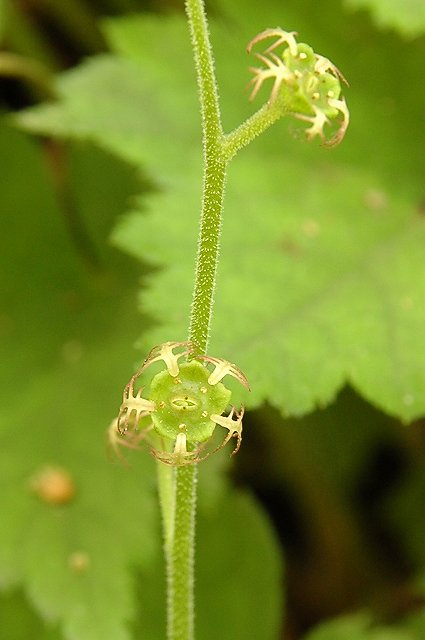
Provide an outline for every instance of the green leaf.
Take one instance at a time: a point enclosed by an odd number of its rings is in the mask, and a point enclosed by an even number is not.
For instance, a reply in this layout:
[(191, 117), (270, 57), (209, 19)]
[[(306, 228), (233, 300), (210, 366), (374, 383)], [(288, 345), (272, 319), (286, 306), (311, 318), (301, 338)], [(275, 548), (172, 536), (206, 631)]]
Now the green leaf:
[(41, 62), (43, 66), (48, 69), (55, 69), (59, 66), (54, 57), (52, 46), (44, 36), (44, 34), (38, 31), (37, 26), (26, 10), (13, 0), (0, 0), (0, 40), (4, 48), (29, 58), (33, 58), (35, 63), (35, 67), (37, 67), (37, 61)]
[(405, 0), (401, 6), (399, 0), (345, 0), (346, 5), (353, 9), (368, 9), (379, 28), (393, 28), (406, 37), (416, 37), (422, 35), (425, 31), (425, 5), (422, 0)]
[[(147, 452), (128, 452), (130, 468), (111, 462), (107, 455), (105, 430), (117, 412), (123, 387), (134, 367), (132, 345), (140, 327), (140, 318), (136, 311), (134, 284), (139, 273), (125, 256), (104, 246), (110, 226), (130, 195), (143, 186), (132, 170), (99, 150), (77, 146), (68, 150), (69, 163), (55, 164), (58, 190), (52, 191), (52, 174), (40, 149), (19, 133), (2, 125), (0, 151), (4, 182), (0, 195), (2, 237), (7, 239), (2, 252), (1, 285), (7, 300), (0, 317), (2, 369), (0, 383), (0, 467), (2, 471), (2, 525), (0, 529), (0, 587), (8, 590), (21, 585), (28, 603), (48, 622), (45, 628), (19, 596), (4, 596), (0, 601), (1, 629), (12, 640), (30, 636), (36, 640), (55, 640), (63, 635), (66, 640), (129, 640), (140, 616), (140, 638), (162, 638), (165, 616), (165, 574), (159, 558), (162, 540), (156, 503), (154, 462)], [(233, 621), (240, 618), (241, 638), (261, 622), (258, 640), (273, 640), (279, 623), (281, 604), (281, 560), (268, 522), (250, 498), (237, 496), (221, 477), (228, 457), (218, 456), (203, 465), (200, 486), (197, 594), (202, 627), (225, 616), (222, 628), (232, 629)], [(70, 474), (76, 496), (60, 504), (39, 497), (33, 491), (34, 477), (47, 465), (59, 466)], [(248, 581), (262, 585), (261, 598), (244, 588)], [(234, 580), (227, 580), (227, 567), (237, 562)], [(68, 220), (64, 218), (55, 198), (64, 199)], [(69, 215), (73, 221), (74, 238), (68, 232)], [(66, 149), (56, 148), (55, 159), (61, 158)], [(13, 616), (19, 616), (19, 623), (11, 624)], [(136, 575), (141, 575), (140, 595)], [(91, 242), (82, 241), (86, 232)]]
[[(411, 123), (420, 122), (422, 110), (415, 85), (407, 83), (402, 93), (394, 96), (394, 75), (399, 67), (408, 70), (409, 78), (420, 77), (423, 46), (419, 41), (416, 52), (373, 35), (366, 26), (353, 36), (349, 21), (330, 0), (318, 12), (307, 2), (276, 8), (272, 2), (265, 3), (261, 25), (256, 2), (244, 2), (242, 11), (236, 0), (222, 9), (227, 20), (212, 27), (226, 125), (234, 125), (251, 109), (240, 96), (249, 78), (243, 52), (245, 43), (263, 27), (279, 23), (298, 30), (320, 52), (332, 58), (355, 85), (350, 97), (353, 125), (341, 149), (330, 152), (289, 139), (283, 122), (244, 152), (231, 164), (226, 198), (223, 238), (210, 352), (237, 363), (247, 375), (254, 392), (246, 402), (252, 408), (267, 400), (287, 414), (300, 415), (329, 402), (348, 380), (365, 398), (392, 414), (409, 421), (425, 411), (425, 378), (423, 374), (425, 271), (423, 257), (425, 224), (417, 209), (423, 183), (420, 165), (423, 143), (420, 130), (411, 135)], [(163, 269), (150, 277), (150, 291), (142, 294), (142, 307), (162, 323), (143, 337), (144, 353), (155, 343), (185, 337), (190, 303), (201, 183), (200, 128), (196, 107), (196, 91), (186, 30), (183, 20), (133, 17), (107, 23), (108, 37), (120, 56), (95, 59), (59, 79), (60, 103), (23, 113), (20, 122), (35, 131), (89, 139), (148, 169), (162, 191), (141, 200), (138, 207), (121, 222), (114, 237), (117, 244), (130, 253)], [(352, 56), (345, 44), (350, 38), (360, 55)], [(227, 24), (238, 24), (237, 43)], [(331, 26), (325, 19), (330, 10), (334, 15)]]
[(218, 627), (222, 636), (237, 640), (251, 637), (261, 640), (275, 640), (282, 622), (283, 597), (282, 593), (281, 558), (268, 521), (248, 495), (233, 493), (224, 495), (214, 510), (200, 515), (198, 526), (198, 539), (197, 546), (199, 557), (196, 578), (199, 588), (197, 623), (199, 639), (216, 640)]
[(372, 622), (371, 617), (367, 614), (360, 613), (335, 619), (321, 624), (311, 632), (304, 637), (304, 640), (345, 640), (349, 638), (351, 640), (417, 640), (415, 636), (407, 630), (385, 626), (374, 626)]
[[(153, 463), (147, 455), (133, 471), (107, 460), (105, 432), (120, 403), (120, 390), (132, 369), (133, 354), (131, 348), (139, 320), (133, 310), (134, 291), (126, 282), (126, 276), (136, 277), (127, 259), (120, 272), (85, 267), (55, 200), (47, 164), (37, 147), (18, 133), (2, 126), (0, 157), (4, 181), (0, 196), (4, 245), (2, 253), (1, 285), (6, 297), (1, 317), (1, 360), (8, 364), (1, 371), (0, 456), (3, 524), (0, 529), (0, 584), (4, 587), (24, 584), (27, 599), (48, 622), (60, 622), (66, 640), (96, 640), (107, 637), (129, 639), (128, 623), (136, 611), (130, 565), (142, 566), (150, 561), (160, 543), (153, 489)], [(110, 222), (124, 206), (124, 198), (141, 186), (127, 167), (104, 154), (85, 152), (85, 167), (91, 166), (90, 188), (99, 194), (96, 200), (91, 193), (86, 205)], [(62, 504), (38, 497), (33, 490), (33, 478), (47, 465), (59, 466), (69, 473), (76, 495)], [(85, 196), (78, 178), (73, 182), (81, 203)], [(107, 262), (117, 261), (111, 250)], [(73, 202), (72, 194), (67, 192), (68, 205)], [(78, 152), (72, 161), (78, 165)]]
[(1, 626), (3, 637), (9, 640), (23, 640), (23, 638), (31, 638), (31, 640), (62, 640), (63, 636), (59, 632), (57, 628), (45, 626), (30, 608), (25, 600), (20, 593), (16, 592), (3, 595), (0, 599), (0, 614)]
[[(411, 631), (415, 638), (421, 639), (424, 635), (425, 627), (425, 606), (420, 606), (422, 607), (416, 609), (407, 617), (406, 621), (406, 625)], [(422, 604), (425, 591), (425, 573), (423, 569), (421, 574), (417, 580), (415, 585), (416, 587), (416, 592), (421, 600)]]
[(3, 39), (5, 31), (6, 31), (7, 17), (6, 11), (7, 9), (5, 2), (5, 0), (0, 0), (0, 38)]
[[(248, 636), (260, 640), (276, 640), (282, 621), (282, 578), (281, 557), (267, 520), (251, 497), (244, 493), (236, 492), (227, 485), (214, 505), (205, 510), (201, 500), (197, 521), (196, 566), (196, 617), (195, 622), (196, 636), (205, 640), (216, 640), (217, 636), (234, 640), (245, 640)], [(165, 638), (165, 622), (164, 617), (165, 601), (163, 567), (159, 562), (140, 576), (139, 595), (141, 612), (140, 621), (135, 627), (134, 638)], [(200, 476), (201, 488), (206, 479), (205, 466), (202, 464)]]

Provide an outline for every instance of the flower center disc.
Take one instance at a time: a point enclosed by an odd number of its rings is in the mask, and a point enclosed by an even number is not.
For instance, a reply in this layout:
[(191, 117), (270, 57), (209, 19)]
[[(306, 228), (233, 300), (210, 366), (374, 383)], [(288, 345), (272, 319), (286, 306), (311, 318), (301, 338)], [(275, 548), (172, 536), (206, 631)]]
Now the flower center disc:
[(190, 411), (194, 410), (198, 407), (198, 403), (193, 399), (186, 396), (183, 397), (177, 397), (172, 399), (171, 404), (176, 410), (181, 411)]
[(155, 403), (155, 410), (150, 414), (156, 431), (160, 436), (173, 439), (182, 433), (183, 424), (188, 443), (198, 443), (206, 441), (211, 437), (216, 425), (209, 417), (213, 414), (221, 415), (230, 401), (231, 392), (220, 381), (214, 385), (209, 384), (210, 371), (202, 364), (195, 360), (184, 362), (179, 365), (178, 377), (172, 377), (167, 370), (159, 372), (152, 380), (150, 390), (149, 399)]

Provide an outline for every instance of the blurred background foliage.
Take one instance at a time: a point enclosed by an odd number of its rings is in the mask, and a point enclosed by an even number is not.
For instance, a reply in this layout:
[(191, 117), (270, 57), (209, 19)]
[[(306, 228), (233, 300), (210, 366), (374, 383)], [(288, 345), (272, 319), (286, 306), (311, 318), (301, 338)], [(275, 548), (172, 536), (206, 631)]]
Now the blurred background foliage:
[[(175, 247), (164, 231), (168, 216), (185, 223), (163, 192), (183, 181), (181, 174), (197, 162), (189, 144), (199, 145), (197, 113), (186, 120), (177, 110), (185, 102), (174, 89), (175, 109), (187, 146), (182, 153), (163, 123), (155, 121), (155, 100), (131, 104), (122, 127), (113, 128), (120, 111), (109, 110), (110, 127), (103, 127), (102, 115), (69, 109), (72, 97), (90, 97), (105, 88), (113, 106), (121, 97), (107, 80), (111, 63), (120, 75), (123, 56), (138, 62), (146, 43), (133, 39), (141, 13), (174, 34), (168, 15), (183, 11), (179, 0), (0, 0), (0, 145), (1, 311), (0, 507), (0, 638), (6, 640), (111, 640), (164, 637), (164, 592), (160, 526), (155, 497), (155, 468), (147, 454), (128, 454), (130, 469), (108, 459), (104, 434), (119, 405), (122, 388), (152, 337), (180, 326), (182, 311), (167, 319), (170, 286), (181, 246), (190, 272), (193, 256), (187, 233), (171, 226)], [(197, 554), (197, 623), (199, 639), (252, 637), (258, 640), (421, 640), (425, 635), (425, 432), (420, 410), (407, 415), (379, 378), (388, 374), (369, 343), (364, 370), (340, 366), (334, 377), (328, 361), (337, 344), (330, 331), (328, 349), (315, 350), (307, 327), (301, 323), (300, 335), (290, 331), (291, 344), (305, 355), (305, 365), (318, 389), (305, 401), (289, 386), (276, 363), (265, 382), (247, 356), (260, 388), (245, 419), (243, 449), (230, 466), (227, 452), (201, 466)], [(218, 67), (230, 127), (250, 105), (231, 108), (250, 76), (234, 79), (234, 68), (224, 63), (230, 42), (243, 53), (246, 37), (237, 15), (256, 16), (257, 31), (272, 25), (298, 29), (341, 67), (351, 82), (352, 127), (342, 148), (332, 153), (294, 141), (283, 122), (253, 155), (234, 168), (235, 185), (247, 183), (245, 201), (229, 181), (229, 208), (247, 207), (256, 181), (275, 225), (279, 212), (275, 193), (260, 172), (272, 153), (274, 184), (281, 173), (291, 191), (283, 248), (295, 268), (317, 230), (310, 218), (331, 219), (337, 272), (344, 256), (368, 240), (369, 221), (394, 201), (394, 217), (410, 230), (403, 263), (390, 252), (385, 283), (412, 281), (413, 299), (423, 300), (425, 278), (423, 252), (424, 183), (423, 74), (425, 19), (422, 0), (401, 2), (338, 0), (268, 1), (260, 12), (253, 2), (207, 3), (211, 15), (224, 26), (229, 40), (216, 38)], [(409, 325), (395, 319), (387, 343), (394, 347), (401, 332), (409, 357), (395, 361), (417, 389), (419, 408), (424, 405), (424, 303)], [(176, 28), (175, 42), (159, 43), (171, 52), (158, 59), (158, 76), (166, 78), (185, 62)], [(227, 312), (218, 304), (214, 348), (220, 356), (221, 343), (233, 355), (233, 338)], [(239, 297), (228, 284), (239, 265), (223, 257), (223, 298), (238, 311), (240, 297), (251, 297), (244, 285)], [(362, 325), (362, 296), (346, 312), (352, 315), (351, 342), (374, 327)], [(40, 473), (55, 466), (66, 487), (40, 488)], [(234, 248), (240, 220), (229, 221), (228, 249)], [(326, 304), (323, 308), (336, 328), (344, 314)], [(252, 248), (268, 277), (268, 250)], [(299, 210), (309, 223), (304, 240), (295, 224)], [(313, 267), (330, 259), (325, 245), (319, 244)], [(315, 175), (313, 194), (303, 200), (302, 183)], [(134, 121), (148, 112), (150, 120), (142, 133)], [(149, 137), (158, 139), (154, 149), (140, 149)], [(274, 353), (264, 336), (259, 351)], [(328, 206), (342, 215), (340, 225), (327, 210)], [(357, 187), (364, 196), (364, 210), (359, 207)], [(294, 397), (293, 409), (285, 412), (285, 401)], [(171, 105), (173, 93), (157, 95)], [(328, 174), (337, 194), (329, 194)], [(320, 392), (321, 378), (332, 381)], [(285, 335), (285, 312), (279, 327)]]

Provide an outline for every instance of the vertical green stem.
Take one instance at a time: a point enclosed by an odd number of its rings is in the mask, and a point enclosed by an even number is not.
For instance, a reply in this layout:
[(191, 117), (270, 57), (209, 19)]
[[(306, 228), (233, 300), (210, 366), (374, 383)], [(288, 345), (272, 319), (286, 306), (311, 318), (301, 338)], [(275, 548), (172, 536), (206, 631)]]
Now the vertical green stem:
[(174, 533), (175, 502), (174, 479), (174, 468), (159, 461), (157, 463), (157, 473), (159, 500), (161, 512), (164, 540), (164, 550), (167, 564), (171, 552)]
[(194, 548), (197, 465), (186, 465), (175, 469), (175, 510), (174, 533), (170, 555), (168, 559), (168, 601), (167, 640), (194, 640)]
[[(189, 330), (189, 339), (201, 355), (206, 353), (208, 345), (219, 251), (222, 213), (227, 163), (239, 149), (247, 144), (276, 120), (282, 114), (277, 107), (268, 105), (262, 109), (237, 130), (227, 136), (223, 135), (214, 67), (203, 0), (185, 0), (185, 4), (191, 36), (199, 91), (202, 120), (204, 164), (203, 195), (194, 287)], [(167, 640), (194, 640), (194, 548), (197, 466), (191, 464), (175, 468), (173, 482), (174, 500), (169, 498), (166, 487), (170, 477), (162, 477), (164, 496), (163, 515), (167, 569), (168, 606), (167, 631)], [(164, 514), (164, 505), (168, 502), (168, 508), (174, 509), (172, 519)]]
[(157, 468), (159, 495), (164, 535), (164, 550), (167, 572), (167, 640), (194, 640), (194, 550), (197, 465), (186, 465), (177, 469), (158, 461)]
[(223, 136), (214, 67), (203, 0), (185, 0), (192, 41), (200, 98), (203, 131), (204, 171), (203, 197), (194, 289), (190, 321), (189, 338), (195, 345), (199, 353), (205, 353), (207, 348), (212, 311), (218, 256), (225, 177), (226, 162), (222, 153)]
[[(198, 353), (206, 353), (211, 319), (218, 257), (226, 162), (222, 156), (223, 137), (214, 67), (203, 0), (186, 0), (185, 4), (191, 36), (200, 97), (203, 133), (204, 171), (203, 197), (194, 289), (189, 331), (189, 338), (196, 346)], [(188, 465), (175, 468), (174, 485), (174, 501), (169, 500), (166, 487), (169, 479), (160, 476), (167, 504), (173, 508), (173, 516), (171, 520), (163, 513), (167, 570), (167, 640), (194, 640), (194, 556), (197, 465)]]
[(219, 159), (210, 157), (206, 163), (204, 182), (204, 192), (203, 211), (199, 239), (195, 281), (190, 321), (189, 338), (196, 346), (198, 353), (206, 353), (208, 343), (213, 304), (219, 248), (221, 225), (221, 217), (225, 180), (225, 163)]

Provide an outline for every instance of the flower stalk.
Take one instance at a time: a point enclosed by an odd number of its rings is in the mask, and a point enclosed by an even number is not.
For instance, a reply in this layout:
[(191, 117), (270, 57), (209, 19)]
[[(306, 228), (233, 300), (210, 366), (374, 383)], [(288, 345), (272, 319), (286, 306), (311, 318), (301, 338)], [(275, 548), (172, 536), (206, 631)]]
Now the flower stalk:
[[(199, 92), (202, 124), (204, 165), (203, 192), (193, 294), (187, 342), (168, 342), (153, 348), (140, 369), (125, 387), (119, 415), (108, 430), (111, 444), (117, 452), (119, 444), (138, 449), (142, 442), (147, 443), (158, 462), (158, 484), (164, 534), (164, 547), (167, 570), (167, 640), (194, 640), (194, 556), (197, 464), (226, 445), (233, 438), (237, 439), (233, 453), (238, 452), (242, 439), (243, 406), (237, 411), (234, 407), (225, 415), (232, 394), (222, 381), (226, 375), (232, 376), (249, 389), (245, 376), (234, 364), (207, 355), (215, 291), (227, 165), (234, 155), (283, 116), (290, 115), (309, 126), (304, 130), (308, 140), (319, 136), (328, 147), (339, 143), (346, 131), (349, 120), (348, 108), (341, 94), (342, 75), (328, 59), (315, 53), (308, 44), (296, 42), (296, 32), (286, 32), (279, 28), (266, 30), (254, 37), (248, 45), (248, 53), (252, 52), (260, 63), (260, 67), (250, 67), (253, 74), (251, 100), (257, 97), (266, 82), (272, 81), (269, 99), (249, 118), (231, 133), (223, 133), (214, 63), (203, 0), (184, 0), (191, 38)], [(166, 368), (153, 377), (144, 397), (144, 387), (135, 388), (139, 378), (152, 363), (164, 362)], [(217, 425), (228, 431), (221, 444), (213, 450), (209, 443)], [(272, 40), (263, 53), (254, 52), (257, 44)]]

